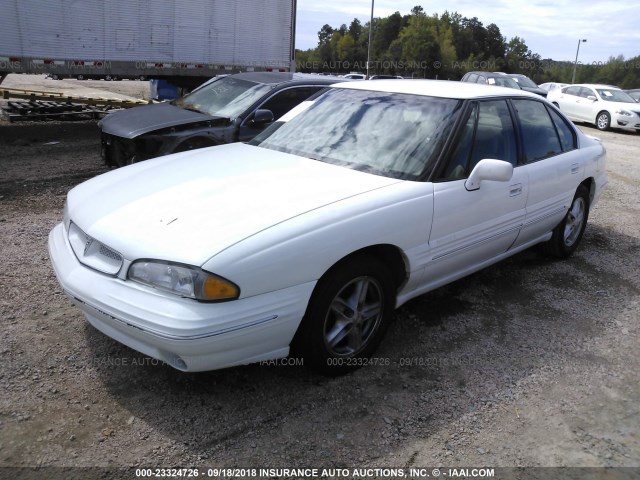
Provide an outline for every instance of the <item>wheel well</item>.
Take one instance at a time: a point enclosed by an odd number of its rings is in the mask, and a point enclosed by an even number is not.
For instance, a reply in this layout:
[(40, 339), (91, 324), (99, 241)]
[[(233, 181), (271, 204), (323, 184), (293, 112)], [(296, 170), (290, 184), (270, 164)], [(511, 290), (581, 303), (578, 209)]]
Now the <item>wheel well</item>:
[(391, 271), (396, 289), (402, 286), (407, 279), (407, 267), (404, 256), (399, 248), (395, 246), (387, 244), (381, 244), (367, 247), (353, 252), (340, 260), (329, 269), (323, 276), (334, 269), (339, 267), (345, 263), (350, 261), (359, 256), (367, 256), (376, 258), (382, 261)]
[(172, 151), (171, 153), (176, 153), (186, 151), (194, 148), (188, 148), (190, 143), (192, 145), (197, 145), (195, 148), (202, 148), (217, 145), (217, 142), (209, 137), (199, 135), (197, 136), (189, 137), (181, 140)]
[(589, 192), (589, 204), (593, 203), (593, 199), (595, 194), (596, 187), (594, 179), (590, 177), (590, 178), (585, 179), (580, 185), (581, 186), (585, 186)]

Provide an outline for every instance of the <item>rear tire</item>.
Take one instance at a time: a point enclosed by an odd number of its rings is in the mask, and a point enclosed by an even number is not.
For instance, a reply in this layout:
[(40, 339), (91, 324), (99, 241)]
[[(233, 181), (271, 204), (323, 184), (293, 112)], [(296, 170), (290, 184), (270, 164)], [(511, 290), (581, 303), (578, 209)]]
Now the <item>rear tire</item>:
[(374, 353), (385, 334), (393, 314), (395, 303), (395, 286), (392, 280), (393, 276), (385, 264), (373, 257), (361, 256), (335, 267), (322, 277), (316, 286), (303, 319), (292, 344), (293, 355), (304, 357), (305, 365), (321, 373), (333, 376), (342, 374), (367, 364), (366, 360)]
[(542, 245), (545, 252), (558, 258), (567, 258), (576, 250), (582, 238), (587, 223), (589, 211), (589, 191), (584, 185), (580, 185), (577, 190), (570, 207), (565, 216), (558, 226), (553, 231), (552, 239)]

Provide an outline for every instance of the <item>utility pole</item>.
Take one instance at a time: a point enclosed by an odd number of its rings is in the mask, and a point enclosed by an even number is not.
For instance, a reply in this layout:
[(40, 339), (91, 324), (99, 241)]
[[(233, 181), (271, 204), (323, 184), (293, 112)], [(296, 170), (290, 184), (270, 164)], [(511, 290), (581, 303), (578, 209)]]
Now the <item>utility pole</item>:
[(587, 42), (587, 39), (579, 39), (578, 42), (577, 46), (577, 50), (575, 59), (573, 73), (572, 78), (572, 82), (570, 83), (574, 84), (575, 82), (577, 63), (580, 46), (581, 43)]
[(370, 77), (370, 61), (371, 53), (372, 33), (373, 29), (374, 9), (374, 0), (372, 0), (371, 9), (371, 16), (369, 30), (368, 48), (367, 59), (367, 69), (366, 76), (368, 80)]

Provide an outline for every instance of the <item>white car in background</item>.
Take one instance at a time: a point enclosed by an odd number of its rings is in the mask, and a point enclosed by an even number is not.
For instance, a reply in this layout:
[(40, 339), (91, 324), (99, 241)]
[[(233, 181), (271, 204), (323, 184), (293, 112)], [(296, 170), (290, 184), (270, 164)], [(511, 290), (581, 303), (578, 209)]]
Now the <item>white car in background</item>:
[(553, 90), (549, 92), (547, 99), (555, 105), (572, 120), (594, 124), (600, 130), (606, 131), (612, 128), (628, 130), (640, 130), (640, 105), (623, 90), (609, 85), (587, 84), (569, 85), (559, 90)]
[(303, 358), (305, 365), (333, 375), (364, 365), (380, 343), (397, 307), (413, 298), (479, 270), (539, 243), (558, 258), (570, 256), (580, 243), (590, 211), (607, 183), (604, 146), (599, 141), (583, 134), (552, 105), (539, 96), (513, 89), (458, 82), (411, 80), (339, 83), (317, 98), (303, 103), (250, 142), (199, 149), (152, 159), (103, 174), (69, 191), (62, 221), (49, 235), (49, 254), (61, 287), (94, 327), (118, 341), (183, 371), (202, 371), (285, 357), (291, 352)]
[(350, 73), (341, 76), (342, 78), (354, 80), (364, 80), (367, 78), (366, 74), (358, 73)]
[(553, 82), (548, 82), (539, 85), (540, 88), (545, 90), (548, 92), (558, 89), (560, 89), (564, 87), (569, 85), (570, 84)]

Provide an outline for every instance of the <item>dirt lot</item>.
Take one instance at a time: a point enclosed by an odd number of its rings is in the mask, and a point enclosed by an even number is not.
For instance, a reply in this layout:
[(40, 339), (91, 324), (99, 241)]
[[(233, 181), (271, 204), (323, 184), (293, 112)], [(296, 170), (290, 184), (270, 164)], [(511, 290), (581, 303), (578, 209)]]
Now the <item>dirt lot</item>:
[(602, 138), (609, 151), (609, 187), (591, 216), (581, 248), (567, 261), (553, 261), (532, 250), (415, 300), (400, 309), (379, 353), (382, 365), (364, 368), (336, 380), (319, 376), (299, 366), (255, 365), (201, 374), (185, 374), (136, 353), (94, 330), (64, 297), (54, 277), (47, 255), (47, 233), (61, 220), (65, 193), (79, 182), (106, 171), (100, 160), (98, 130), (94, 122), (0, 123), (0, 357), (0, 466), (84, 466), (345, 468), (382, 467), (640, 466), (640, 203), (640, 134), (601, 133), (582, 125), (584, 131)]

